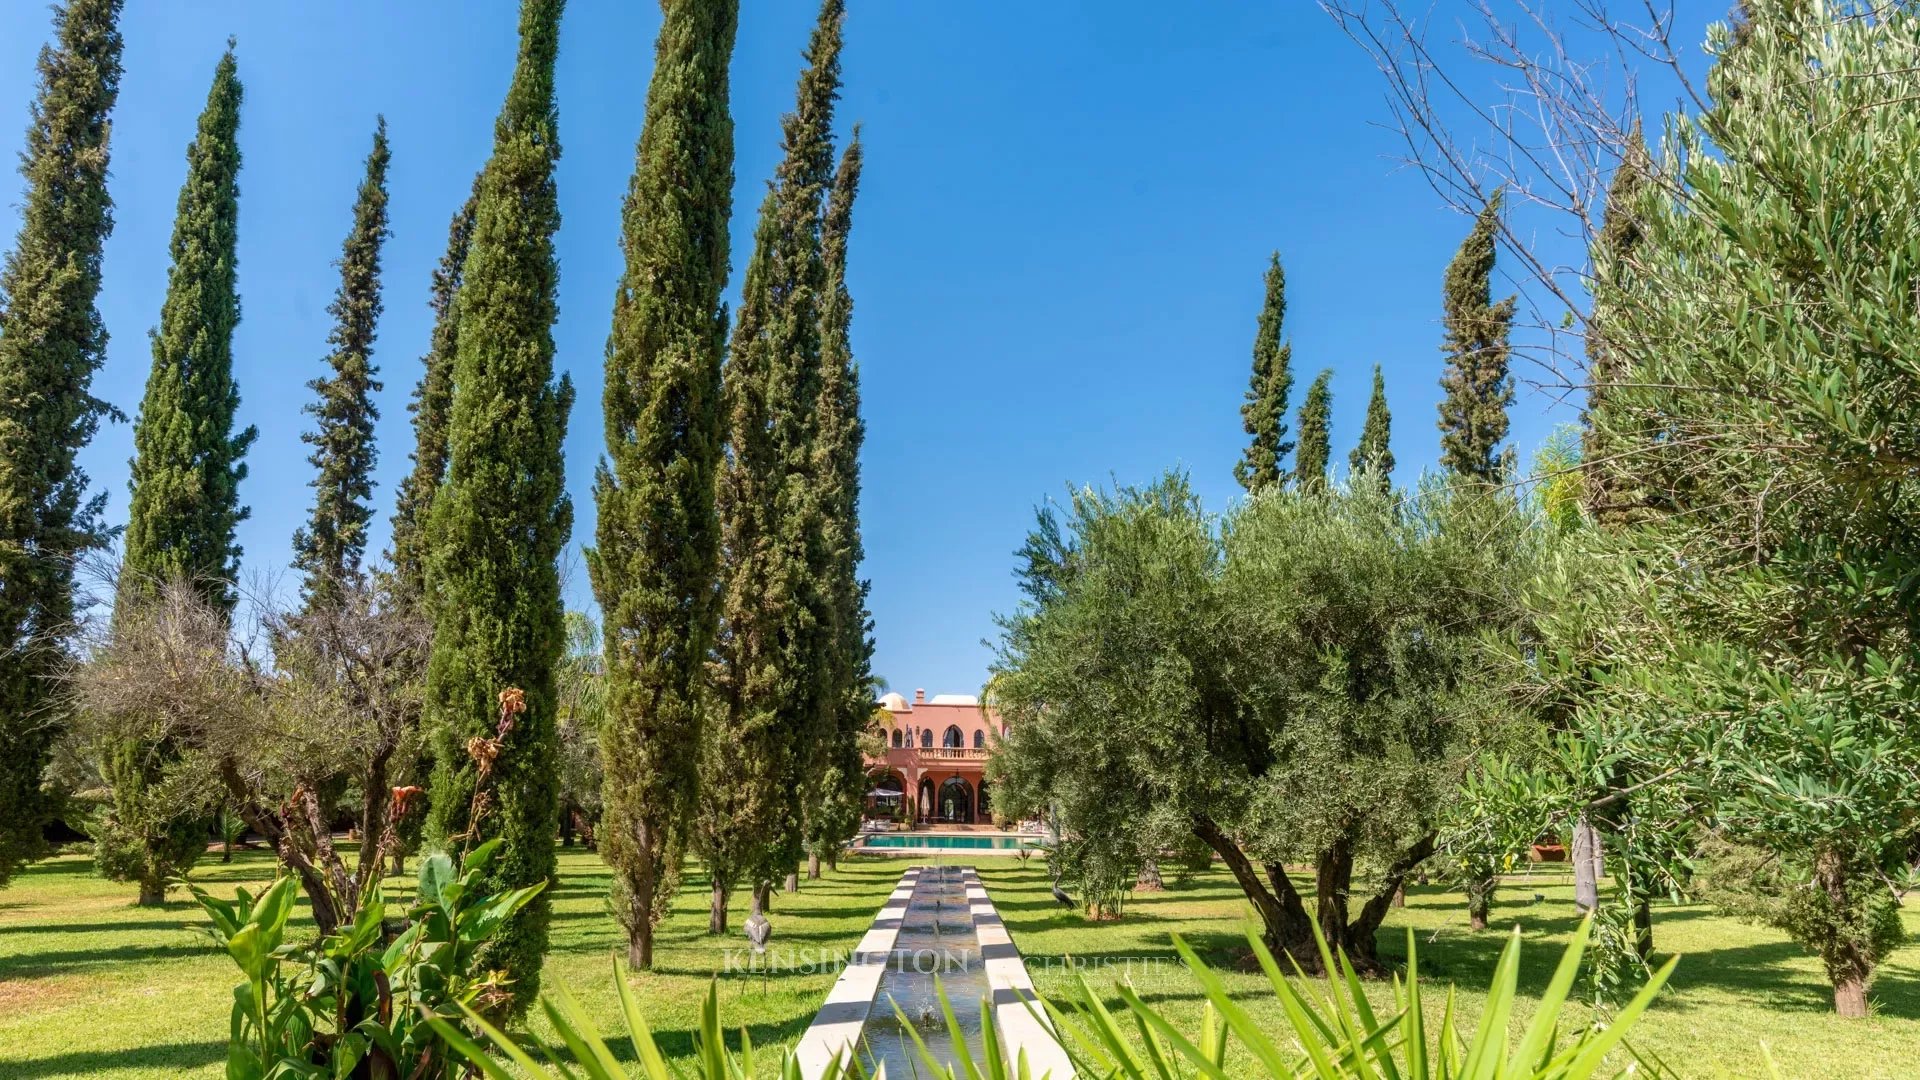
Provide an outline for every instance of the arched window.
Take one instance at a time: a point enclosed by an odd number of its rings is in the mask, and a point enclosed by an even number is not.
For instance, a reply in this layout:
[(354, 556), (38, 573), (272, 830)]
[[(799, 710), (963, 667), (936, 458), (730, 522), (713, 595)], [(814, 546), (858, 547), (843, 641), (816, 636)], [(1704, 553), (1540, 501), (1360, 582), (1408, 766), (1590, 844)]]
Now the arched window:
[(893, 748), (903, 748), (903, 732), (897, 728), (892, 731), (891, 738), (891, 744)]
[(956, 749), (964, 747), (964, 737), (960, 728), (956, 725), (949, 725), (943, 735), (942, 744), (944, 748)]
[(976, 729), (973, 734), (973, 748), (978, 749), (984, 749), (986, 744), (986, 737), (984, 729)]
[(921, 731), (921, 748), (933, 748), (933, 735), (930, 729), (926, 729)]

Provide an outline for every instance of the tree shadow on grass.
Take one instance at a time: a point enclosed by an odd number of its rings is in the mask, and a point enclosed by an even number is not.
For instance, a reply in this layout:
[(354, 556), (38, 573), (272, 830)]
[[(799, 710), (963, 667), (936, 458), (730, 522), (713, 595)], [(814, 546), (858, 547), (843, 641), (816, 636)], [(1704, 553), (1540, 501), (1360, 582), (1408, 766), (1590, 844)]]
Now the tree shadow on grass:
[(27, 979), (74, 973), (75, 968), (89, 968), (102, 965), (118, 966), (175, 958), (223, 955), (211, 941), (192, 943), (44, 951), (0, 959), (0, 979)]
[(164, 1075), (175, 1075), (226, 1060), (227, 1048), (224, 1042), (205, 1041), (199, 1042), (150, 1045), (134, 1049), (91, 1051), (76, 1051), (37, 1058), (0, 1062), (0, 1074), (12, 1080), (38, 1080), (52, 1077), (89, 1076), (108, 1069), (146, 1068), (160, 1071)]

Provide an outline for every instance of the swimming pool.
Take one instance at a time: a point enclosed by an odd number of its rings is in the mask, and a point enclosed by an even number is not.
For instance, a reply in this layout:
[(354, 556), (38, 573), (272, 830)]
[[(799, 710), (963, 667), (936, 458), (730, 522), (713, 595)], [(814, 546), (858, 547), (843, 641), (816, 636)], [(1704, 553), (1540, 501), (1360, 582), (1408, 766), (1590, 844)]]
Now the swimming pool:
[(916, 848), (982, 850), (1016, 850), (1023, 845), (1019, 837), (996, 836), (932, 834), (910, 834), (895, 834), (870, 835), (863, 838), (860, 846), (872, 848)]

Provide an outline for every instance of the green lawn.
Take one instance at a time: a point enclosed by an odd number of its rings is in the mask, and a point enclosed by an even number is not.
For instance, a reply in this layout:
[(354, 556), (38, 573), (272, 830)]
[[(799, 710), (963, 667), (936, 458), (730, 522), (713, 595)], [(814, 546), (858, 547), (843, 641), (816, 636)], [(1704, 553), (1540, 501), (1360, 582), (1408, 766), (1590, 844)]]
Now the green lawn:
[[(1874, 988), (1875, 1017), (1851, 1022), (1832, 1016), (1830, 994), (1816, 962), (1778, 932), (1717, 916), (1699, 905), (1657, 909), (1654, 930), (1661, 958), (1676, 951), (1683, 957), (1667, 992), (1643, 1021), (1633, 1042), (1688, 1077), (1765, 1077), (1763, 1042), (1785, 1078), (1911, 1078), (1920, 1070), (1920, 944), (1906, 946), (1887, 964)], [(1219, 869), (1159, 894), (1137, 894), (1119, 923), (1094, 923), (1054, 903), (1042, 864), (980, 860), (978, 872), (1028, 961), (1038, 990), (1057, 995), (1074, 985), (1066, 966), (1041, 967), (1035, 957), (1080, 957), (1096, 989), (1130, 970), (1140, 994), (1189, 1031), (1197, 1031), (1202, 1000), (1171, 949), (1170, 936), (1178, 932), (1217, 966), (1245, 968), (1250, 908), (1229, 876)], [(1402, 959), (1408, 925), (1416, 931), (1423, 980), (1455, 982), (1467, 1015), (1476, 1015), (1504, 934), (1469, 932), (1460, 894), (1415, 888), (1405, 909), (1392, 913), (1382, 937), (1383, 955)], [(1542, 991), (1577, 920), (1572, 912), (1571, 878), (1548, 867), (1531, 879), (1514, 878), (1498, 895), (1493, 925), (1510, 930), (1516, 922), (1524, 932), (1523, 993)], [(1228, 974), (1237, 998), (1279, 1028), (1285, 1021), (1262, 975)], [(1910, 905), (1905, 919), (1909, 932), (1920, 938), (1920, 906)], [(1427, 998), (1438, 1012), (1440, 995)]]
[[(31, 866), (0, 897), (0, 1080), (82, 1077), (122, 1080), (220, 1076), (233, 968), (199, 930), (203, 919), (189, 900), (176, 899), (163, 909), (136, 909), (128, 888), (96, 878), (84, 857), (66, 856)], [(1673, 987), (1644, 1024), (1639, 1042), (1691, 1077), (1759, 1076), (1763, 1041), (1789, 1077), (1891, 1077), (1912, 1075), (1920, 1050), (1920, 945), (1904, 949), (1875, 987), (1876, 1017), (1860, 1023), (1832, 1018), (1818, 967), (1778, 934), (1684, 907), (1659, 911), (1656, 931), (1661, 948), (1685, 953)], [(1128, 969), (1145, 995), (1190, 1027), (1199, 1015), (1198, 993), (1173, 960), (1169, 934), (1179, 932), (1224, 967), (1243, 960), (1247, 906), (1223, 871), (1135, 899), (1121, 922), (1096, 924), (1053, 903), (1043, 865), (998, 858), (973, 859), (1043, 991), (1063, 989), (1072, 978), (1055, 957), (1110, 965), (1092, 976), (1100, 986)], [(831, 958), (851, 948), (910, 859), (853, 859), (835, 875), (775, 904), (775, 945), (792, 969), (763, 980), (734, 972), (720, 984), (724, 1023), (748, 1025), (756, 1045), (790, 1045), (804, 1028), (833, 978)], [(619, 1029), (610, 965), (623, 942), (604, 906), (608, 874), (591, 852), (563, 852), (553, 945), (546, 971), (576, 992), (610, 1031)], [(657, 950), (657, 971), (634, 978), (639, 998), (668, 1051), (682, 1054), (710, 979), (742, 941), (705, 936), (705, 884), (692, 869)], [(1424, 974), (1459, 983), (1467, 1011), (1474, 1010), (1502, 936), (1467, 934), (1459, 899), (1436, 890), (1418, 890), (1389, 922), (1388, 953), (1400, 954), (1403, 925), (1418, 932)], [(1566, 879), (1555, 874), (1504, 888), (1495, 921), (1524, 928), (1529, 949), (1523, 984), (1538, 990), (1574, 923)], [(264, 879), (272, 860), (256, 851), (225, 867), (211, 857), (194, 876), (214, 888)], [(1279, 1022), (1279, 1014), (1256, 975), (1232, 974), (1231, 983), (1255, 1009)]]
[[(0, 896), (0, 1080), (217, 1078), (223, 1074), (228, 1012), (237, 971), (200, 930), (205, 919), (190, 897), (177, 892), (163, 909), (136, 908), (129, 887), (98, 879), (85, 857), (65, 856), (30, 866)], [(806, 1027), (838, 972), (826, 960), (855, 946), (908, 862), (858, 857), (796, 896), (775, 898), (775, 952), (793, 970), (748, 978), (736, 969), (719, 987), (723, 1024), (746, 1025), (756, 1046), (791, 1045)], [(745, 944), (737, 929), (746, 898), (738, 897), (733, 934), (723, 939), (706, 936), (707, 884), (692, 868), (656, 946), (655, 971), (636, 976), (633, 985), (664, 1050), (677, 1056), (690, 1053), (692, 1031), (711, 980)], [(614, 954), (624, 955), (624, 938), (607, 910), (608, 872), (592, 852), (563, 850), (546, 978), (563, 981), (609, 1031), (622, 1031), (612, 980)], [(192, 875), (204, 886), (228, 895), (236, 884), (261, 882), (272, 870), (271, 856), (252, 851), (225, 867), (211, 854)]]

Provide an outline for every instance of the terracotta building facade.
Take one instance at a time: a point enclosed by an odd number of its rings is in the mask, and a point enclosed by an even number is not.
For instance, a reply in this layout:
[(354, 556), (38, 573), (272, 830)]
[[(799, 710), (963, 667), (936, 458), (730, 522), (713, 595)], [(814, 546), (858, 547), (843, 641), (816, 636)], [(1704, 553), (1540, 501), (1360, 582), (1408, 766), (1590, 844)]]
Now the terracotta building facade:
[(869, 809), (875, 816), (891, 816), (918, 825), (974, 825), (992, 821), (991, 791), (983, 771), (992, 746), (1004, 729), (998, 718), (972, 695), (942, 694), (928, 698), (924, 690), (916, 690), (911, 702), (898, 693), (885, 694), (877, 703), (885, 712), (883, 731), (887, 746), (883, 757), (869, 759)]

